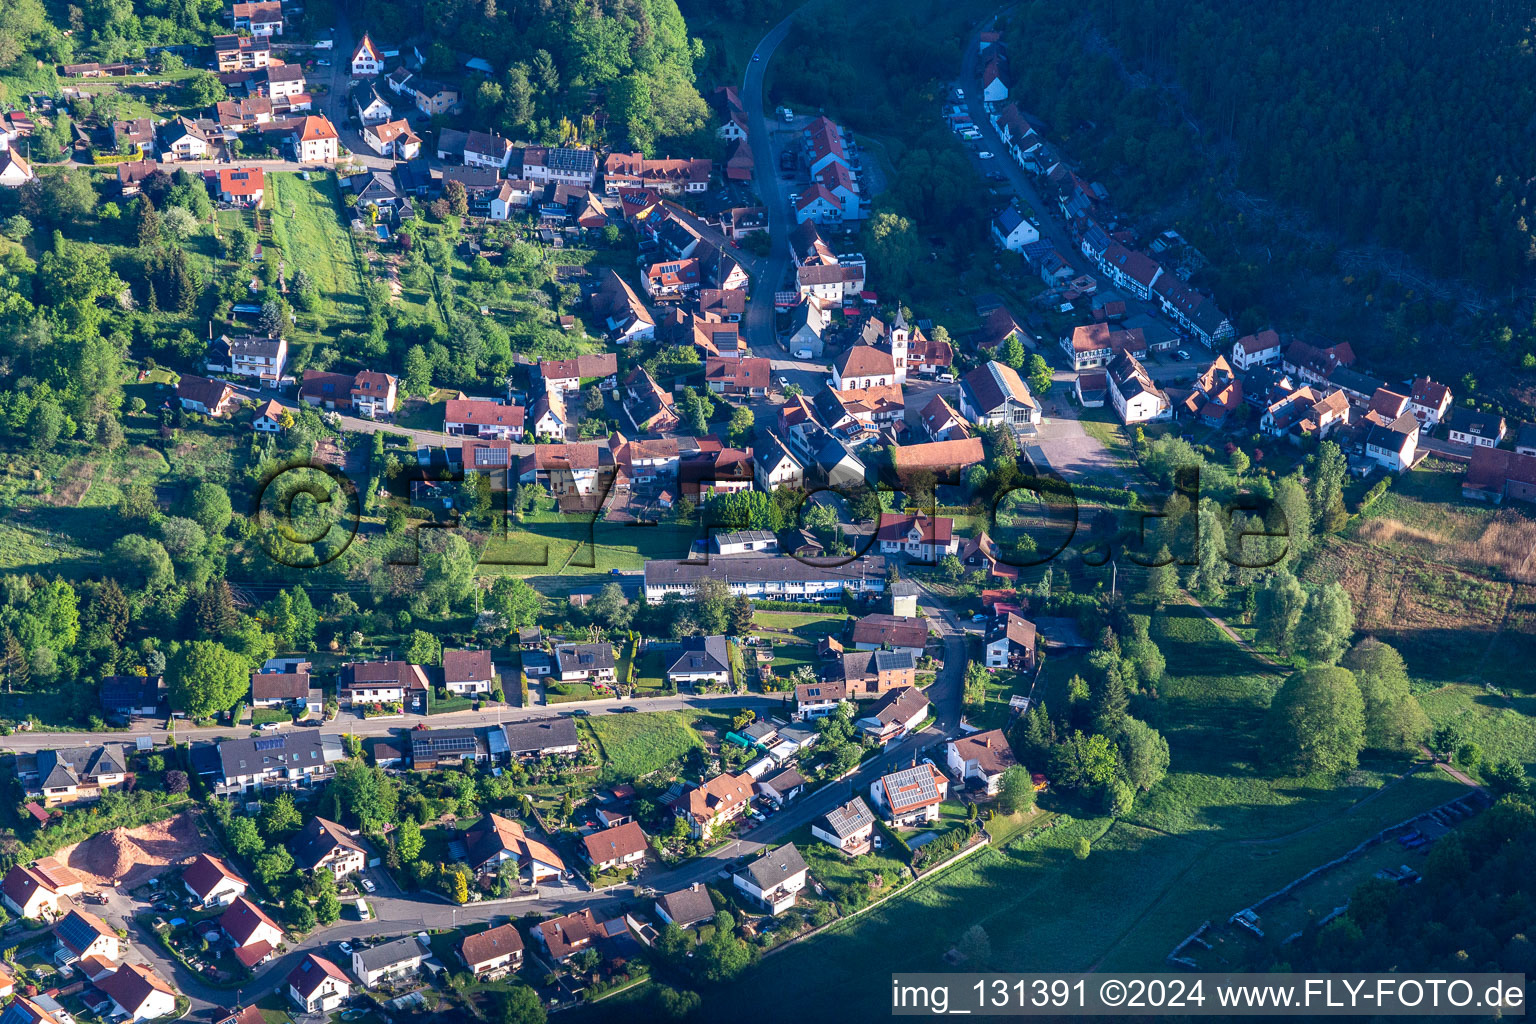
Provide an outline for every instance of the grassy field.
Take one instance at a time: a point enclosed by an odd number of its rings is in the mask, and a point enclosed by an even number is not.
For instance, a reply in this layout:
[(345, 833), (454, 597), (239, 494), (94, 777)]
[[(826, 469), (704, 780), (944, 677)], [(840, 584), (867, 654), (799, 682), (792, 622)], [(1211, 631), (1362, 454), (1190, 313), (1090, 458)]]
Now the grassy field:
[(584, 720), (602, 748), (604, 762), (625, 778), (639, 778), (664, 767), (692, 750), (703, 746), (703, 741), (687, 716), (680, 712), (669, 711), (640, 714), (618, 715), (596, 715)]
[(508, 528), (505, 536), (492, 538), (481, 560), (481, 572), (523, 576), (549, 574), (594, 577), (590, 582), (598, 583), (597, 576), (616, 570), (642, 569), (645, 561), (653, 559), (680, 559), (687, 556), (690, 539), (689, 533), (663, 525), (637, 526), (609, 523), (586, 516), (568, 515), (555, 522), (532, 522)]
[(329, 318), (362, 319), (362, 286), (354, 248), (341, 217), (336, 182), (327, 175), (304, 181), (298, 174), (276, 173), (268, 175), (269, 191), (267, 206), (271, 213), (274, 237), (290, 263), (290, 271), (301, 268), (308, 272), (322, 296), (322, 310)]
[[(884, 988), (892, 972), (931, 969), (973, 924), (988, 931), (993, 951), (992, 963), (967, 967), (1056, 971), (1159, 969), (1167, 952), (1205, 919), (1220, 919), (1390, 825), (1458, 796), (1465, 789), (1439, 772), (1404, 773), (1405, 763), (1371, 765), (1342, 779), (1279, 777), (1265, 767), (1257, 737), (1276, 677), (1190, 607), (1155, 620), (1153, 630), (1171, 669), (1155, 701), (1137, 699), (1132, 711), (1164, 732), (1172, 751), (1172, 773), (1125, 820), (1054, 818), (1056, 827), (978, 854), (863, 917), (770, 958), (731, 988), (730, 1000), (741, 1020), (765, 1020), (788, 1001), (809, 1021), (864, 1019), (888, 1012)], [(1078, 836), (1090, 838), (1093, 853), (1081, 863), (1070, 852)], [(1010, 821), (998, 828), (1004, 836), (1021, 835), (1034, 824)], [(619, 1019), (605, 1003), (580, 1020)], [(846, 994), (834, 1005), (811, 996), (827, 990)], [(1042, 814), (1060, 811), (1056, 798), (1042, 799)]]

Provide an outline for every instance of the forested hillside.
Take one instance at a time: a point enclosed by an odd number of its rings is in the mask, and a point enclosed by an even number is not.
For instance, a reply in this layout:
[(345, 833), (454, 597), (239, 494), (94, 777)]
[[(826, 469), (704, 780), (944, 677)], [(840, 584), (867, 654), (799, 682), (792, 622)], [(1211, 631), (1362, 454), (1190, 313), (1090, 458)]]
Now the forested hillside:
[[(1210, 168), (1186, 149), (1196, 136), (1206, 154), (1229, 158), (1238, 186), (1304, 208), (1349, 240), (1374, 240), (1409, 253), (1435, 274), (1459, 276), (1495, 293), (1527, 275), (1536, 246), (1528, 205), (1536, 156), (1536, 68), (1529, 8), (1520, 4), (1426, 5), (1367, 0), (1344, 8), (1314, 0), (1254, 4), (1236, 0), (1089, 0), (1073, 5), (1034, 3), (1021, 6), (1009, 39), (1015, 75), (1026, 84), (1026, 100), (1063, 131), (1091, 122), (1111, 132), (1101, 153), (1157, 189), (1189, 185)], [(1179, 116), (1170, 116), (1155, 91), (1132, 86), (1169, 83)]]
[[(355, 27), (394, 42), (429, 35), (434, 41), (426, 55), (428, 71), (457, 69), (455, 51), (484, 58), (497, 70), (469, 99), (476, 112), (488, 123), (512, 135), (548, 138), (562, 134), (562, 120), (578, 123), (595, 90), (603, 101), (609, 119), (608, 142), (649, 150), (657, 139), (686, 137), (707, 126), (708, 110), (694, 85), (694, 63), (704, 55), (702, 45), (691, 39), (675, 0), (510, 0), (346, 0), (345, 7)], [(590, 138), (594, 126), (588, 123), (583, 134)]]

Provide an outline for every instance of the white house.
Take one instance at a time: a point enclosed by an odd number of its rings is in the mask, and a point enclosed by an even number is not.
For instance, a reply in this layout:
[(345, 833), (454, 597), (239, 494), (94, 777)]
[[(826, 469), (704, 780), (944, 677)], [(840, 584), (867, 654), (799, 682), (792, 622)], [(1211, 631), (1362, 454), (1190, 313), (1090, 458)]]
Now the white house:
[(345, 974), (332, 962), (309, 952), (287, 976), (289, 997), (302, 1011), (309, 1014), (329, 1013), (339, 1008), (350, 995), (350, 984)]
[(124, 963), (105, 976), (96, 978), (93, 983), (112, 1001), (116, 1018), (132, 1021), (145, 1021), (174, 1015), (176, 1008), (176, 992), (146, 964)]
[(795, 905), (797, 893), (806, 886), (808, 868), (796, 847), (790, 843), (764, 854), (732, 876), (738, 890), (776, 916)]
[(234, 898), (219, 919), (220, 928), (237, 950), (264, 945), (268, 953), (284, 941), (282, 929), (254, 903), (242, 895)]
[(382, 73), (384, 69), (384, 59), (381, 51), (365, 31), (350, 59), (351, 74), (355, 77), (370, 76)]
[(393, 941), (370, 947), (355, 949), (352, 955), (352, 968), (354, 974), (365, 989), (372, 989), (385, 982), (392, 982), (416, 973), (425, 959), (431, 954), (414, 936), (407, 936)]
[(62, 963), (70, 963), (93, 955), (117, 961), (121, 957), (122, 939), (97, 916), (78, 909), (72, 909), (55, 927), (54, 931), (58, 952), (55, 958)]
[(1232, 365), (1240, 374), (1256, 366), (1265, 365), (1280, 359), (1282, 355), (1281, 339), (1276, 331), (1270, 329), (1251, 335), (1245, 336), (1234, 341), (1231, 352)]
[(835, 808), (813, 821), (811, 828), (812, 835), (837, 849), (847, 857), (857, 857), (869, 851), (875, 822), (874, 815), (861, 797), (855, 796), (849, 801)]
[(0, 187), (17, 188), (36, 177), (30, 165), (20, 154), (8, 147), (0, 147)]
[(1448, 439), (1455, 444), (1495, 448), (1507, 434), (1507, 423), (1501, 415), (1484, 413), (1465, 408), (1457, 408), (1451, 412), (1448, 422)]
[(249, 885), (221, 859), (205, 853), (199, 854), (183, 872), (183, 886), (197, 903), (208, 908), (225, 906), (246, 893)]
[(6, 907), (20, 918), (39, 920), (59, 914), (59, 898), (80, 895), (84, 890), (84, 881), (71, 870), (53, 858), (41, 858), (28, 866), (18, 864), (9, 869), (0, 885), (0, 894)]
[(459, 957), (477, 980), (485, 981), (494, 980), (519, 969), (523, 961), (524, 943), (516, 925), (509, 923), (488, 930), (465, 936), (460, 943)]
[(994, 729), (950, 740), (946, 746), (947, 767), (953, 777), (966, 783), (976, 782), (990, 797), (998, 794), (1003, 773), (1018, 763), (1002, 729)]
[(1427, 430), (1432, 429), (1439, 424), (1449, 411), (1452, 401), (1452, 393), (1448, 387), (1424, 376), (1414, 380), (1411, 388), (1409, 410), (1421, 424), (1421, 428)]
[(1027, 245), (1039, 240), (1040, 236), (1039, 230), (1014, 206), (1009, 206), (1000, 212), (992, 221), (991, 230), (993, 238), (1002, 248), (1016, 252), (1020, 251)]
[(876, 809), (898, 826), (912, 825), (935, 820), (939, 817), (940, 807), (948, 792), (948, 779), (928, 762), (920, 762), (884, 775), (870, 784), (870, 795)]
[(701, 637), (691, 637), (684, 640), (675, 655), (668, 653), (669, 662), (666, 672), (667, 681), (675, 685), (696, 685), (700, 683), (726, 683), (730, 678), (728, 643), (724, 634)]
[(449, 692), (460, 695), (470, 695), (490, 692), (497, 685), (497, 677), (493, 664), (491, 651), (483, 649), (467, 650), (444, 650), (442, 658), (442, 670), (444, 686)]
[(1159, 389), (1138, 359), (1128, 353), (1122, 353), (1109, 364), (1107, 371), (1111, 403), (1126, 425), (1171, 419), (1172, 405), (1166, 393)]
[(769, 434), (770, 443), (761, 446), (754, 461), (754, 480), (758, 489), (771, 492), (785, 486), (800, 488), (804, 481), (804, 467), (776, 436)]
[(931, 517), (923, 513), (881, 513), (877, 533), (881, 554), (905, 554), (919, 561), (936, 562), (958, 550), (958, 540), (953, 531), (953, 519), (946, 517)]

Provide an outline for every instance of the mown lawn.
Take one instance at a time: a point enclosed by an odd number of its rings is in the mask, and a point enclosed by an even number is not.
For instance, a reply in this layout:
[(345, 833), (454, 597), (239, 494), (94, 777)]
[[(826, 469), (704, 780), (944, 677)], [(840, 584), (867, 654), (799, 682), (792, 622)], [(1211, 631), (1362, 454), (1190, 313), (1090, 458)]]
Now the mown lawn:
[[(666, 525), (627, 525), (595, 520), (589, 515), (568, 515), (555, 522), (531, 522), (508, 528), (505, 536), (493, 537), (482, 557), (480, 571), (486, 574), (600, 576), (615, 570), (640, 570), (647, 560), (686, 558), (691, 537), (686, 532)], [(593, 585), (604, 581), (593, 579)]]
[(584, 720), (602, 748), (604, 762), (625, 778), (637, 779), (660, 769), (694, 749), (703, 748), (703, 740), (683, 712), (667, 711), (633, 714), (611, 714), (595, 715)]

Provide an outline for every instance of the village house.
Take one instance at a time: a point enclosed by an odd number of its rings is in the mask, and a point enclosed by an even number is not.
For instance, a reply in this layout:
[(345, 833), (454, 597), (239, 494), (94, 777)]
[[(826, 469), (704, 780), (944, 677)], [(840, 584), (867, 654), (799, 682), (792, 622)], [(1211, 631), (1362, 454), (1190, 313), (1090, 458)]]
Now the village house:
[(519, 879), (527, 884), (536, 886), (545, 881), (559, 878), (566, 870), (565, 863), (554, 850), (544, 843), (530, 837), (520, 823), (490, 812), (466, 832), (464, 838), (466, 850), (465, 861), (476, 875), (482, 878), (495, 877), (503, 863), (515, 862)]
[(219, 928), (234, 947), (236, 956), (246, 967), (252, 967), (268, 959), (283, 941), (282, 928), (245, 895), (233, 898), (219, 919)]
[(516, 924), (509, 923), (465, 936), (461, 941), (458, 950), (459, 958), (474, 977), (482, 983), (499, 979), (519, 970), (523, 963), (524, 943)]
[(1012, 668), (1019, 671), (1032, 672), (1035, 668), (1037, 652), (1037, 640), (1035, 624), (1017, 614), (1009, 612), (995, 620), (986, 640), (984, 659), (984, 665), (989, 668)]
[(417, 973), (425, 960), (432, 954), (415, 936), (406, 936), (386, 943), (355, 949), (352, 954), (352, 971), (364, 989), (374, 989), (382, 984), (399, 982)]
[(164, 158), (182, 161), (207, 159), (212, 151), (212, 143), (209, 132), (195, 121), (179, 116), (161, 127), (161, 151)]
[(702, 580), (717, 579), (724, 583), (733, 595), (743, 595), (756, 599), (800, 601), (821, 601), (840, 600), (846, 591), (855, 595), (884, 593), (886, 560), (878, 556), (862, 556), (838, 565), (811, 565), (794, 558), (775, 556), (743, 556), (726, 559), (713, 559), (706, 563), (669, 560), (648, 560), (643, 568), (647, 601), (662, 602), (668, 592), (691, 595)]
[(581, 836), (582, 852), (586, 860), (599, 872), (638, 866), (644, 862), (648, 845), (647, 837), (639, 824), (633, 820)]
[(1454, 444), (1494, 448), (1503, 441), (1507, 433), (1507, 423), (1503, 416), (1462, 407), (1451, 410), (1448, 420), (1448, 440)]
[(361, 136), (370, 149), (378, 155), (400, 160), (414, 160), (420, 153), (422, 141), (404, 118), (363, 125), (359, 130)]
[(1126, 351), (1117, 357), (1108, 365), (1107, 372), (1111, 402), (1122, 422), (1128, 425), (1165, 420), (1171, 417), (1172, 405), (1167, 395), (1154, 382), (1139, 360)]
[(288, 992), (291, 999), (303, 1012), (310, 1014), (326, 1014), (338, 1009), (350, 995), (351, 987), (346, 975), (332, 962), (309, 952), (287, 976)]
[(1039, 229), (1026, 218), (1016, 206), (1010, 204), (997, 214), (991, 222), (991, 233), (994, 240), (1001, 248), (1015, 252), (1021, 251), (1025, 246), (1040, 239)]
[(994, 729), (952, 739), (946, 743), (947, 766), (951, 775), (969, 787), (974, 786), (989, 796), (997, 796), (1003, 773), (1018, 763), (1002, 729)]
[[(155, 160), (147, 158), (140, 160), (123, 163), (117, 166), (117, 175), (119, 191), (124, 198), (141, 194), (143, 181), (160, 168)], [(4, 164), (4, 153), (0, 153), (0, 167)], [(0, 184), (4, 184), (3, 170), (0, 170)]]
[(164, 676), (113, 675), (103, 677), (100, 684), (101, 704), (103, 713), (110, 717), (126, 719), (159, 715), (165, 695)]
[(365, 870), (368, 858), (368, 853), (354, 833), (337, 823), (317, 816), (308, 819), (289, 845), (298, 869), (310, 872), (326, 869), (338, 880)]
[(593, 643), (570, 643), (556, 645), (552, 651), (554, 663), (553, 675), (561, 682), (595, 682), (612, 683), (615, 678), (615, 658), (612, 644), (608, 642)]
[(688, 789), (673, 805), (674, 814), (687, 820), (691, 834), (696, 838), (707, 838), (717, 830), (740, 818), (750, 810), (754, 781), (749, 775), (724, 773), (713, 777), (702, 784)]
[(853, 858), (869, 852), (875, 823), (874, 815), (861, 797), (855, 795), (846, 803), (832, 809), (812, 822), (811, 831), (813, 836), (831, 845), (846, 857)]
[(526, 209), (532, 205), (537, 186), (533, 182), (522, 179), (503, 179), (499, 181), (496, 193), (490, 197), (487, 214), (491, 219), (506, 220), (518, 211)]
[(395, 410), (397, 398), (397, 377), (374, 371), (361, 371), (355, 374), (338, 373), (305, 369), (298, 396), (308, 404), (329, 410), (348, 411), (369, 419), (376, 419)]
[(687, 888), (662, 895), (655, 902), (654, 907), (661, 921), (686, 929), (714, 918), (716, 910), (707, 887), (702, 882), (696, 882)]
[(302, 163), (323, 162), (334, 162), (338, 157), (339, 137), (333, 125), (324, 115), (307, 115), (301, 119), (291, 135), (296, 160)]
[[(774, 807), (783, 807), (800, 795), (808, 784), (797, 768), (790, 766), (759, 779), (754, 785), (754, 791), (760, 797), (772, 803)], [(772, 766), (774, 758), (765, 756), (758, 764), (763, 766), (757, 770), (765, 772)], [(749, 768), (749, 774), (754, 770)]]
[(320, 711), (322, 706), (321, 694), (311, 678), (312, 663), (299, 658), (272, 659), (251, 675), (251, 702), (253, 707)]
[(1027, 385), (1015, 370), (1003, 363), (993, 360), (968, 372), (961, 380), (959, 412), (971, 423), (988, 426), (1006, 426), (1016, 433), (1029, 433), (1041, 418), (1041, 412)]
[[(208, 347), (207, 364), (209, 371), (225, 372), (240, 376), (253, 377), (270, 386), (274, 386), (282, 377), (289, 351), (286, 338), (261, 335), (231, 336), (221, 335)], [(255, 169), (256, 202), (260, 201), (262, 182), (260, 169)]]
[(1207, 426), (1220, 427), (1226, 424), (1230, 415), (1245, 407), (1243, 384), (1225, 357), (1218, 355), (1210, 366), (1198, 376), (1192, 385), (1192, 392), (1179, 407), (1181, 414), (1191, 416)]
[(940, 807), (948, 792), (948, 779), (936, 768), (925, 761), (884, 775), (872, 782), (869, 791), (875, 809), (887, 817), (894, 826), (906, 827), (937, 820), (940, 813)]
[(107, 790), (124, 786), (130, 779), (126, 749), (123, 744), (113, 744), (46, 749), (36, 752), (36, 783), (29, 781), (26, 790), (29, 796), (41, 796), (45, 807), (96, 800)]
[(57, 951), (55, 958), (60, 964), (67, 964), (95, 955), (110, 960), (120, 959), (123, 943), (119, 936), (98, 917), (82, 910), (72, 908), (58, 923), (54, 929)]
[(1084, 408), (1100, 408), (1104, 406), (1108, 391), (1108, 374), (1101, 370), (1078, 373), (1074, 383), (1074, 392), (1079, 405)]
[(403, 708), (424, 713), (428, 680), (423, 666), (397, 661), (347, 663), (342, 666), (338, 675), (338, 701), (344, 707), (378, 704), (401, 704)]
[(1260, 431), (1275, 436), (1284, 436), (1293, 443), (1299, 444), (1303, 438), (1324, 439), (1335, 430), (1348, 425), (1350, 408), (1347, 396), (1340, 390), (1333, 390), (1325, 395), (1315, 388), (1309, 385), (1284, 393), (1270, 404), (1260, 418)]
[(859, 700), (876, 698), (896, 688), (914, 686), (916, 661), (910, 652), (876, 650), (846, 652), (841, 655), (840, 661), (846, 697)]
[(1411, 414), (1405, 411), (1392, 418), (1370, 414), (1361, 422), (1363, 454), (1388, 471), (1399, 474), (1410, 471), (1417, 457), (1417, 445), (1420, 432), (1420, 422)]
[(915, 686), (903, 686), (889, 691), (861, 712), (855, 723), (856, 728), (865, 735), (881, 744), (887, 744), (905, 737), (917, 728), (931, 713), (931, 700)]
[(425, 771), (485, 762), (490, 758), (489, 738), (492, 731), (484, 731), (469, 727), (454, 728), (415, 728), (408, 731), (411, 766), (414, 770)]
[(497, 684), (498, 678), (493, 667), (491, 651), (483, 649), (460, 650), (444, 649), (442, 656), (442, 671), (444, 686), (451, 693), (462, 695), (489, 693)]
[(199, 744), (192, 749), (193, 766), (218, 795), (254, 795), (266, 789), (309, 789), (335, 776), (335, 763), (345, 757), (340, 737), (315, 730), (297, 730), (272, 736), (224, 739), (217, 743)]
[(176, 394), (182, 409), (216, 418), (226, 415), (236, 404), (236, 394), (233, 388), (226, 382), (190, 374), (182, 374), (176, 386)]
[(539, 362), (539, 373), (547, 392), (564, 393), (578, 390), (586, 384), (595, 382), (605, 389), (614, 386), (617, 373), (617, 356), (611, 352), (592, 354), (584, 354), (571, 359), (547, 360)]
[(947, 555), (954, 554), (958, 549), (958, 540), (953, 531), (954, 520), (948, 517), (932, 517), (920, 512), (881, 512), (876, 535), (882, 555), (902, 554), (919, 563), (935, 564)]
[(604, 171), (605, 190), (608, 195), (617, 195), (623, 188), (649, 188), (664, 196), (695, 195), (708, 191), (713, 162), (706, 158), (674, 159), (646, 159), (639, 153), (611, 153), (605, 158)]
[(43, 920), (55, 917), (60, 913), (59, 899), (80, 896), (84, 891), (84, 881), (74, 871), (52, 857), (45, 857), (26, 865), (12, 865), (0, 883), (0, 896), (8, 909), (22, 919)]
[(0, 187), (17, 188), (32, 180), (36, 176), (29, 163), (11, 147), (0, 147)]
[(111, 1002), (116, 1019), (137, 1022), (172, 1016), (176, 1011), (177, 993), (167, 982), (158, 976), (148, 964), (123, 963), (108, 974), (94, 978), (93, 983)]
[(351, 108), (360, 125), (365, 128), (391, 121), (394, 114), (394, 106), (388, 97), (380, 89), (377, 81), (363, 81), (355, 84), (351, 91), (350, 98)]
[(777, 916), (795, 905), (798, 892), (806, 887), (808, 870), (807, 865), (792, 842), (762, 854), (732, 876), (736, 888), (771, 914)]
[(1413, 381), (1410, 393), (1409, 411), (1414, 415), (1424, 430), (1430, 430), (1437, 426), (1448, 413), (1452, 403), (1452, 393), (1448, 387), (1425, 377), (1418, 377)]
[(833, 364), (832, 386), (834, 390), (843, 391), (871, 388), (877, 386), (891, 386), (899, 383), (893, 353), (886, 349), (861, 343), (853, 346), (836, 359)]
[(206, 908), (224, 907), (238, 897), (244, 896), (249, 884), (230, 868), (223, 859), (204, 853), (199, 855), (182, 871), (183, 886), (197, 903)]
[(804, 485), (804, 465), (793, 456), (777, 436), (770, 433), (767, 442), (757, 450), (754, 466), (754, 480), (758, 489), (770, 492), (786, 486), (798, 489)]
[(533, 934), (556, 963), (565, 963), (578, 953), (592, 946), (595, 940), (604, 934), (603, 926), (589, 907), (564, 916), (541, 922), (533, 930)]
[(885, 649), (909, 653), (914, 659), (922, 657), (928, 640), (928, 623), (924, 617), (894, 615), (878, 613), (864, 616), (855, 623), (851, 639), (856, 649), (862, 651)]
[(1234, 341), (1231, 352), (1233, 366), (1239, 373), (1244, 373), (1256, 366), (1270, 364), (1281, 358), (1282, 352), (1280, 337), (1276, 331), (1269, 329), (1253, 335), (1247, 335)]
[(259, 2), (238, 2), (233, 4), (231, 10), (233, 28), (237, 32), (245, 31), (254, 36), (263, 37), (283, 35), (284, 19), (280, 0), (259, 0)]
[(528, 146), (523, 149), (521, 177), (537, 183), (550, 182), (581, 185), (591, 188), (595, 182), (597, 167), (596, 153), (589, 148)]
[(374, 76), (382, 73), (384, 69), (384, 59), (382, 51), (372, 40), (367, 32), (364, 32), (349, 60), (351, 75), (355, 77)]
[(1147, 353), (1147, 345), (1143, 328), (1116, 329), (1106, 322), (1078, 325), (1062, 342), (1062, 348), (1072, 361), (1072, 369), (1079, 371), (1109, 364), (1120, 354), (1127, 353), (1138, 358), (1144, 358)]
[(972, 438), (972, 432), (967, 422), (949, 403), (942, 395), (936, 393), (920, 413), (920, 420), (926, 435), (933, 442), (943, 442)]
[(1466, 498), (1498, 505), (1509, 499), (1531, 503), (1536, 501), (1536, 455), (1479, 446), (1474, 448), (1462, 484), (1462, 494)]
[(725, 683), (730, 681), (730, 669), (727, 640), (723, 635), (689, 637), (685, 639), (666, 669), (666, 679), (674, 686), (697, 686), (702, 683)]
[(713, 393), (736, 397), (764, 397), (768, 393), (770, 378), (770, 361), (766, 358), (740, 356), (734, 353), (705, 359), (705, 383)]
[(848, 698), (848, 687), (844, 680), (829, 680), (811, 683), (797, 684), (795, 692), (796, 702), (796, 718), (807, 721), (826, 716), (836, 709), (839, 703)]
[(524, 435), (526, 410), (523, 406), (503, 404), (497, 401), (465, 399), (449, 399), (444, 406), (444, 432), (452, 436), (469, 436), (507, 440), (521, 440)]
[(252, 70), (268, 66), (271, 58), (271, 46), (269, 38), (263, 36), (245, 35), (220, 35), (213, 38), (213, 46), (217, 72)]
[(411, 78), (408, 88), (418, 112), (428, 117), (440, 116), (449, 113), (459, 104), (460, 96), (458, 90), (440, 82), (423, 78)]

